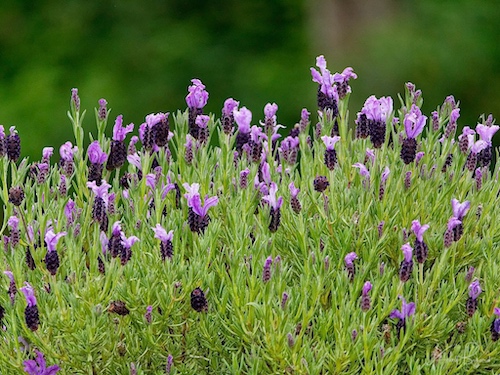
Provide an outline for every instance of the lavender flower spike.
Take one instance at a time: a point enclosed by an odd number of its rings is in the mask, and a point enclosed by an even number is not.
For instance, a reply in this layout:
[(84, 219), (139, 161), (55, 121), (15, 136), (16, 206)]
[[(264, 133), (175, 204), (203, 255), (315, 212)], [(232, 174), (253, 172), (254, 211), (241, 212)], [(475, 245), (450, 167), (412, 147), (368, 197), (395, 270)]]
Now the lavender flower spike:
[(355, 252), (351, 252), (347, 254), (344, 259), (346, 267), (350, 267), (354, 265), (354, 263), (353, 263), (355, 259), (358, 259), (358, 257), (356, 253)]
[(407, 303), (403, 297), (399, 295), (399, 297), (402, 301), (402, 306), (401, 311), (400, 311), (396, 309), (391, 312), (390, 317), (391, 318), (396, 318), (401, 320), (404, 321), (408, 318), (415, 313), (415, 303), (413, 302)]
[(207, 104), (209, 95), (205, 89), (205, 85), (198, 79), (191, 79), (192, 85), (188, 87), (189, 94), (186, 97), (186, 102), (189, 108), (193, 108), (202, 109)]
[(67, 161), (72, 161), (74, 153), (76, 153), (78, 149), (76, 145), (73, 147), (72, 143), (68, 141), (69, 142), (64, 143), (60, 148), (60, 155), (62, 160)]
[(481, 139), (482, 140), (486, 142), (487, 142), (488, 146), (492, 146), (492, 139), (494, 135), (500, 128), (498, 125), (487, 126), (482, 124), (478, 124), (476, 127), (476, 131), (479, 135)]
[(411, 244), (407, 243), (403, 245), (401, 249), (404, 255), (404, 259), (406, 262), (410, 262), (412, 261), (413, 249), (410, 245)]
[(338, 136), (331, 137), (326, 135), (321, 137), (325, 145), (327, 150), (333, 150), (335, 145), (340, 139), (340, 137)]
[(49, 160), (53, 154), (54, 147), (44, 147), (42, 151), (42, 156), (43, 160)]
[(289, 188), (290, 192), (292, 198), (297, 197), (300, 191), (300, 189), (296, 187), (295, 186), (293, 181), (289, 184)]
[(367, 280), (363, 286), (362, 291), (363, 296), (364, 295), (368, 295), (368, 294), (371, 290), (372, 289), (372, 285), (371, 282), (368, 281)]
[(127, 134), (133, 131), (134, 125), (135, 124), (131, 123), (125, 127), (121, 126), (123, 125), (123, 115), (118, 115), (115, 121), (115, 124), (113, 128), (113, 140), (122, 142), (124, 141)]
[(272, 181), (270, 187), (269, 192), (270, 193), (262, 198), (262, 199), (268, 203), (275, 210), (279, 209), (282, 205), (283, 199), (283, 197), (276, 198), (276, 194), (278, 189), (277, 184), (273, 182)]
[(368, 179), (370, 178), (370, 173), (364, 164), (360, 163), (356, 163), (352, 166), (360, 169), (359, 170), (360, 175)]
[(427, 224), (423, 225), (422, 226), (418, 220), (414, 220), (413, 222), (412, 220), (412, 224), (411, 228), (414, 233), (415, 234), (417, 239), (419, 242), (423, 242), (423, 235), (425, 232), (425, 231), (429, 229), (429, 225)]
[(410, 112), (406, 114), (403, 122), (404, 124), (406, 134), (408, 138), (416, 138), (423, 130), (426, 123), (427, 117), (423, 115), (419, 107), (412, 105)]
[(57, 250), (56, 249), (57, 244), (59, 240), (59, 239), (67, 234), (66, 232), (55, 233), (51, 227), (45, 234), (45, 241), (47, 245), (47, 249), (49, 252)]
[(195, 213), (201, 217), (205, 217), (208, 213), (208, 209), (218, 204), (218, 197), (216, 196), (210, 197), (206, 196), (203, 205), (201, 204), (201, 200), (199, 194), (197, 194), (192, 197), (190, 201), (188, 201), (188, 205), (192, 208)]
[(29, 375), (55, 375), (60, 369), (58, 365), (53, 365), (47, 368), (45, 359), (43, 354), (39, 351), (35, 349), (37, 356), (35, 360), (27, 360), (23, 362), (24, 367), (24, 371)]
[(390, 170), (388, 166), (386, 166), (383, 171), (381, 177), (382, 182), (384, 182), (385, 183), (388, 178), (389, 174), (390, 174)]
[(26, 299), (27, 303), (29, 307), (35, 306), (37, 305), (37, 301), (35, 296), (33, 287), (27, 282), (24, 282), (25, 286), (19, 289), (21, 290), (21, 291), (24, 295)]

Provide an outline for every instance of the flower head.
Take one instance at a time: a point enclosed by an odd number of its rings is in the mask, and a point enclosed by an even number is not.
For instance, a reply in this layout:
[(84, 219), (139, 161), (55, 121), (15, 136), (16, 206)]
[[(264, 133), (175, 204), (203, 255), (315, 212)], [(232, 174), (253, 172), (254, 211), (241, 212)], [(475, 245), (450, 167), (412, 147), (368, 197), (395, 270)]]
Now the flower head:
[(382, 182), (385, 182), (387, 180), (390, 173), (390, 170), (388, 166), (386, 166), (383, 171), (381, 177)]
[(363, 284), (362, 293), (363, 295), (367, 295), (371, 290), (372, 289), (372, 285), (370, 281), (366, 281), (364, 285)]
[(359, 170), (360, 175), (368, 179), (370, 178), (370, 173), (364, 164), (360, 163), (356, 163), (352, 166), (360, 169)]
[(299, 194), (300, 190), (299, 188), (295, 187), (293, 180), (289, 185), (289, 187), (290, 193), (292, 198), (295, 197)]
[(103, 164), (107, 159), (107, 153), (103, 152), (100, 146), (98, 141), (96, 140), (91, 143), (88, 148), (87, 152), (90, 162), (94, 164)]
[(448, 230), (452, 231), (454, 228), (461, 224), (463, 222), (455, 217), (451, 217), (448, 222), (447, 225)]
[(39, 351), (35, 349), (37, 356), (35, 360), (27, 360), (23, 362), (24, 367), (24, 371), (30, 375), (55, 375), (60, 369), (58, 365), (53, 365), (47, 368), (45, 359), (43, 354)]
[(233, 98), (229, 98), (225, 100), (224, 105), (222, 110), (222, 114), (225, 116), (229, 117), (229, 116), (233, 115), (233, 111), (238, 108), (239, 104), (239, 101), (234, 100)]
[(429, 227), (429, 225), (427, 224), (423, 225), (422, 226), (418, 220), (414, 220), (413, 222), (412, 220), (412, 226), (411, 228), (415, 235), (416, 235), (417, 239), (419, 242), (423, 242), (423, 235), (425, 232)]
[(482, 290), (480, 286), (479, 280), (474, 280), (469, 286), (469, 295), (471, 299), (476, 300), (481, 292), (482, 292)]
[(69, 142), (64, 143), (60, 148), (60, 154), (61, 158), (65, 161), (72, 161), (73, 159), (73, 155), (78, 151), (78, 147), (76, 146), (73, 147), (72, 143), (68, 141)]
[(339, 98), (338, 95), (337, 88), (334, 84), (334, 77), (326, 67), (327, 63), (323, 55), (321, 55), (316, 58), (316, 65), (319, 69), (319, 71), (313, 68), (311, 70), (312, 80), (320, 85), (320, 91), (328, 97), (334, 98), (337, 102)]
[(367, 98), (362, 109), (361, 113), (366, 115), (367, 119), (371, 120), (378, 121), (385, 123), (387, 119), (391, 114), (393, 110), (393, 101), (391, 97), (382, 97), (378, 99), (373, 95)]
[(275, 103), (267, 103), (264, 108), (264, 113), (266, 118), (273, 119), (275, 118), (277, 110), (278, 110), (278, 105)]
[(17, 230), (18, 228), (19, 222), (19, 218), (18, 218), (15, 216), (10, 216), (7, 222), (8, 226), (12, 229), (10, 230)]
[(275, 210), (279, 209), (281, 206), (283, 201), (283, 197), (279, 196), (277, 199), (276, 195), (278, 188), (276, 183), (272, 182), (271, 182), (269, 190), (269, 194), (261, 198), (265, 201)]
[(238, 131), (242, 133), (249, 133), (251, 128), (250, 123), (251, 125), (252, 115), (251, 111), (246, 108), (247, 107), (243, 107), (237, 111), (236, 107), (233, 111), (234, 119), (235, 121), (238, 126)]
[(112, 228), (112, 235), (115, 236), (121, 236), (123, 232), (122, 230), (120, 221), (117, 221), (113, 223)]
[(53, 154), (54, 147), (44, 147), (42, 151), (42, 158), (48, 160)]
[(196, 108), (200, 109), (204, 107), (207, 103), (209, 95), (205, 89), (205, 85), (198, 79), (191, 79), (192, 85), (188, 87), (188, 94), (186, 97), (186, 102), (189, 108)]
[(197, 125), (201, 128), (206, 128), (210, 119), (211, 118), (207, 115), (199, 115), (196, 117), (195, 124)]
[(401, 311), (400, 311), (396, 309), (391, 312), (390, 317), (391, 318), (397, 318), (404, 321), (409, 317), (415, 313), (415, 303), (413, 302), (407, 303), (403, 297), (399, 295), (399, 297), (402, 301), (402, 306)]
[(358, 257), (356, 253), (355, 252), (351, 252), (347, 254), (344, 259), (346, 266), (351, 267), (353, 266), (353, 263), (355, 259), (358, 259)]
[(122, 232), (121, 239), (121, 243), (125, 248), (130, 249), (136, 242), (140, 241), (138, 237), (134, 236), (126, 237)]
[(204, 202), (202, 206), (200, 195), (199, 194), (195, 194), (189, 199), (188, 200), (188, 206), (191, 207), (196, 214), (204, 218), (207, 214), (209, 209), (210, 208), (217, 205), (218, 203), (218, 197), (216, 196), (210, 197), (206, 196)]
[(102, 198), (107, 204), (108, 195), (108, 191), (110, 187), (111, 189), (111, 185), (106, 182), (107, 181), (102, 180), (101, 185), (97, 185), (95, 181), (87, 182), (87, 187), (91, 189), (96, 196)]
[(25, 286), (19, 289), (22, 291), (27, 301), (28, 306), (36, 306), (37, 302), (36, 298), (34, 294), (34, 290), (32, 286), (27, 282), (24, 282)]
[(134, 125), (135, 124), (131, 123), (125, 127), (122, 126), (123, 122), (123, 115), (118, 115), (115, 121), (115, 124), (113, 128), (113, 140), (122, 142), (124, 141), (127, 134), (133, 131)]
[(413, 104), (410, 111), (406, 114), (403, 122), (404, 124), (406, 134), (408, 138), (416, 138), (423, 130), (426, 123), (427, 117), (423, 115), (419, 107)]

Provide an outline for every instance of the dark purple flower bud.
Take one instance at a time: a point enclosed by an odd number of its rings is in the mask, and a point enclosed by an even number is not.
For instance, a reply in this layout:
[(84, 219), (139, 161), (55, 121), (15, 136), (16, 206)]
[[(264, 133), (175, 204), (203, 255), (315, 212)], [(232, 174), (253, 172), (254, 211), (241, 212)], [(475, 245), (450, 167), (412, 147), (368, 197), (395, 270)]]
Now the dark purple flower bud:
[(337, 84), (336, 86), (333, 77), (334, 77), (326, 67), (326, 60), (323, 55), (316, 57), (316, 65), (319, 69), (319, 71), (311, 67), (312, 80), (319, 84), (317, 98), (318, 106), (321, 111), (330, 111), (332, 118), (336, 117), (338, 114), (338, 104), (339, 98)]
[(155, 233), (155, 238), (160, 239), (160, 252), (163, 262), (167, 258), (171, 259), (173, 255), (173, 247), (172, 243), (173, 235), (174, 231), (172, 230), (167, 233), (165, 229), (160, 225), (162, 224), (158, 224), (152, 228)]
[(268, 282), (270, 280), (271, 276), (271, 267), (273, 260), (272, 256), (269, 256), (266, 260), (263, 269), (262, 279), (264, 283)]
[(31, 270), (34, 270), (36, 267), (36, 265), (33, 257), (31, 253), (30, 248), (29, 246), (26, 246), (25, 255), (25, 259), (27, 267)]
[(72, 88), (71, 105), (77, 113), (80, 109), (80, 99), (78, 93), (78, 89), (76, 88)]
[(308, 123), (309, 125), (309, 120), (310, 112), (305, 108), (303, 108), (301, 112), (301, 121), (300, 119), (299, 126), (300, 132), (304, 132), (307, 127)]
[(369, 126), (370, 120), (368, 120), (367, 115), (364, 113), (359, 112), (355, 121), (356, 125), (356, 130), (355, 134), (356, 138), (360, 139), (364, 139), (368, 137), (370, 133)]
[(452, 205), (453, 217), (457, 218), (458, 220), (462, 220), (463, 218), (467, 213), (470, 208), (470, 201), (465, 201), (461, 203), (456, 199), (452, 199), (451, 203)]
[(60, 196), (65, 196), (67, 193), (66, 177), (65, 175), (61, 175), (60, 178), (60, 183), (58, 188)]
[(355, 329), (353, 329), (351, 334), (351, 338), (353, 342), (356, 341), (356, 340), (358, 336), (358, 331)]
[(475, 268), (471, 266), (470, 266), (466, 274), (465, 279), (468, 283), (469, 282), (472, 280), (474, 274)]
[(250, 171), (247, 167), (246, 169), (240, 172), (240, 174), (239, 185), (241, 189), (246, 189), (248, 185), (248, 176), (250, 172)]
[(432, 118), (432, 127), (435, 132), (439, 130), (440, 126), (439, 119), (439, 115), (437, 111), (433, 111), (431, 114)]
[(411, 179), (412, 171), (407, 171), (405, 175), (404, 184), (405, 188), (408, 189), (411, 187)]
[(151, 324), (152, 320), (152, 309), (153, 309), (151, 305), (146, 308), (145, 319), (148, 324)]
[(330, 171), (334, 169), (336, 164), (337, 164), (337, 157), (336, 152), (334, 148), (335, 144), (340, 140), (340, 137), (336, 136), (335, 137), (323, 136), (321, 138), (325, 144), (326, 148), (324, 156), (324, 162), (327, 167)]
[(405, 164), (409, 164), (415, 160), (416, 156), (417, 143), (415, 138), (404, 138), (400, 154), (401, 159), (402, 159)]
[(98, 116), (99, 121), (104, 121), (107, 119), (108, 115), (107, 106), (107, 101), (103, 98), (102, 98), (97, 102), (99, 103)]
[(314, 179), (313, 183), (314, 189), (315, 190), (319, 192), (324, 192), (327, 188), (329, 186), (329, 182), (326, 176), (318, 176)]
[(385, 221), (381, 221), (378, 225), (377, 227), (379, 238), (381, 238), (383, 233), (383, 229), (385, 224)]
[(334, 82), (337, 87), (338, 91), (339, 98), (340, 100), (346, 97), (351, 92), (351, 88), (349, 85), (349, 79), (357, 79), (357, 75), (353, 71), (353, 67), (346, 67), (342, 73), (335, 73), (333, 77)]
[(350, 252), (345, 256), (344, 260), (346, 269), (348, 273), (349, 280), (352, 282), (354, 280), (355, 274), (355, 269), (354, 260), (359, 258), (355, 252)]
[(116, 257), (120, 255), (123, 251), (123, 246), (121, 240), (122, 234), (123, 234), (119, 220), (113, 224), (112, 229), (112, 235), (108, 243), (108, 249), (112, 257)]
[(13, 248), (16, 247), (20, 240), (19, 223), (19, 219), (15, 216), (10, 216), (7, 222), (10, 230), (10, 243)]
[(287, 336), (287, 341), (289, 348), (292, 348), (295, 344), (295, 340), (292, 334), (290, 333), (288, 333)]
[(415, 313), (415, 303), (413, 302), (409, 303), (408, 304), (402, 296), (398, 296), (402, 301), (402, 306), (401, 311), (400, 311), (396, 309), (391, 312), (390, 317), (390, 318), (395, 319), (399, 319), (399, 321), (396, 327), (398, 331), (398, 335), (399, 337), (400, 330), (405, 328), (407, 318), (408, 318)]
[(138, 242), (139, 240), (140, 239), (135, 236), (126, 237), (122, 232), (121, 240), (122, 248), (121, 246), (120, 260), (122, 265), (125, 265), (131, 258), (132, 254), (131, 247), (132, 247), (134, 243)]
[(289, 185), (289, 187), (291, 198), (290, 204), (291, 204), (292, 209), (295, 213), (299, 213), (301, 210), (301, 204), (297, 197), (300, 191), (300, 189), (295, 187), (293, 180)]
[(21, 150), (20, 139), (20, 138), (15, 128), (15, 126), (11, 126), (13, 127), (10, 127), (10, 134), (5, 138), (4, 143), (5, 141), (6, 152), (9, 159), (15, 163), (19, 159)]
[(208, 311), (208, 305), (207, 300), (204, 293), (201, 288), (197, 287), (191, 293), (191, 305), (193, 309), (197, 312), (204, 312)]
[(477, 168), (475, 171), (475, 178), (476, 186), (477, 190), (480, 190), (482, 186), (482, 180), (483, 176), (482, 172), (480, 168)]
[(10, 299), (12, 305), (14, 305), (15, 299), (15, 297), (17, 293), (17, 288), (13, 274), (11, 271), (4, 271), (4, 274), (8, 276), (10, 280), (8, 292)]
[(224, 106), (222, 110), (222, 115), (221, 122), (224, 133), (228, 135), (232, 134), (234, 127), (234, 118), (233, 111), (238, 108), (239, 102), (231, 98), (229, 98), (224, 102)]
[(284, 310), (286, 307), (287, 302), (289, 298), (289, 297), (288, 293), (284, 292), (283, 291), (281, 303), (281, 308)]

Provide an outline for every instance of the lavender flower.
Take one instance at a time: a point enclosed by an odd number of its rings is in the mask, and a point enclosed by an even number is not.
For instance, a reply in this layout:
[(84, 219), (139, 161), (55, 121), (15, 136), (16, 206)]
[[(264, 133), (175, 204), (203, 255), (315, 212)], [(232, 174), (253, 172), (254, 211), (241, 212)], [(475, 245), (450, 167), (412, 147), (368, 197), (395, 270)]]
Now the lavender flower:
[(51, 367), (46, 367), (46, 362), (43, 354), (39, 350), (34, 350), (37, 355), (36, 360), (27, 360), (23, 362), (24, 367), (24, 371), (29, 375), (54, 375), (60, 370), (59, 366), (55, 365), (49, 366)]
[(273, 260), (272, 256), (268, 256), (270, 257), (266, 258), (263, 269), (262, 279), (264, 283), (268, 282), (270, 280), (271, 276), (271, 266), (273, 262)]
[(336, 164), (337, 164), (337, 157), (336, 152), (334, 147), (336, 143), (340, 140), (340, 137), (338, 136), (331, 137), (327, 136), (322, 136), (321, 138), (325, 144), (326, 148), (324, 156), (324, 162), (327, 167), (330, 171), (334, 169)]
[(233, 111), (238, 108), (239, 102), (232, 98), (228, 98), (224, 103), (222, 111), (222, 115), (221, 122), (224, 133), (228, 135), (232, 134), (234, 127), (234, 122), (235, 122), (234, 118)]
[(428, 231), (429, 225), (427, 224), (423, 225), (422, 226), (418, 220), (413, 220), (411, 228), (415, 235), (416, 239), (414, 245), (415, 250), (415, 254), (418, 263), (424, 263), (427, 258), (428, 254), (428, 248), (426, 244), (423, 239), (423, 235), (427, 229)]
[(469, 297), (466, 302), (466, 310), (469, 317), (472, 317), (475, 312), (477, 309), (477, 299), (480, 294), (481, 294), (482, 290), (480, 286), (479, 280), (474, 280), (469, 286)]
[(490, 329), (491, 333), (492, 341), (497, 341), (500, 337), (500, 308), (496, 307), (494, 309), (494, 313), (497, 317), (498, 318), (494, 319), (491, 325)]
[(289, 187), (291, 198), (290, 202), (292, 209), (295, 213), (299, 213), (301, 210), (301, 204), (299, 200), (298, 199), (298, 195), (300, 191), (300, 189), (296, 187), (295, 186), (293, 180), (289, 185)]
[(110, 171), (116, 169), (120, 168), (125, 163), (127, 152), (124, 142), (125, 138), (127, 134), (133, 131), (134, 126), (133, 122), (123, 128), (123, 115), (119, 115), (116, 119), (113, 129), (113, 135), (111, 143), (111, 147), (110, 152), (106, 166), (106, 169)]
[(461, 152), (465, 154), (470, 148), (474, 142), (474, 137), (476, 133), (475, 131), (468, 126), (464, 126), (462, 133), (458, 138), (459, 140), (459, 147)]
[(17, 293), (17, 288), (14, 277), (13, 273), (10, 271), (4, 271), (4, 274), (8, 276), (10, 280), (8, 292), (10, 299), (12, 305), (14, 305), (15, 299), (15, 297)]
[(99, 107), (99, 108), (97, 111), (98, 120), (101, 121), (106, 121), (108, 116), (109, 112), (107, 109), (107, 101), (103, 98), (102, 98), (98, 101)]
[(59, 151), (61, 156), (60, 165), (64, 174), (68, 177), (72, 175), (74, 171), (74, 166), (73, 159), (74, 155), (78, 150), (77, 146), (73, 146), (71, 142), (68, 141), (61, 146)]
[(87, 182), (87, 187), (91, 188), (95, 196), (92, 211), (92, 215), (93, 219), (99, 223), (102, 231), (106, 231), (108, 226), (108, 218), (107, 214), (108, 200), (108, 191), (111, 186), (106, 181), (102, 180), (100, 185), (97, 185), (95, 181)]
[(331, 111), (331, 117), (333, 118), (338, 115), (338, 104), (339, 98), (337, 84), (335, 86), (334, 77), (326, 67), (327, 63), (323, 55), (321, 55), (316, 58), (316, 65), (319, 69), (319, 71), (311, 67), (312, 80), (319, 84), (317, 98), (318, 106), (321, 111)]
[(354, 260), (359, 258), (355, 252), (350, 252), (345, 256), (344, 260), (345, 264), (348, 274), (349, 280), (352, 282), (354, 279), (355, 273), (355, 269)]
[(460, 115), (459, 113), (460, 109), (459, 108), (455, 108), (454, 109), (455, 105), (453, 102), (452, 108), (449, 119), (449, 121), (445, 129), (444, 136), (444, 138), (449, 138), (455, 132), (457, 125), (457, 121)]
[(34, 294), (34, 290), (32, 286), (27, 282), (25, 282), (25, 286), (19, 289), (24, 295), (26, 299), (27, 303), (27, 307), (25, 309), (25, 321), (27, 325), (32, 331), (37, 331), (39, 324), (39, 315), (36, 298)]
[[(386, 125), (387, 119), (392, 115), (393, 107), (393, 102), (391, 97), (382, 97), (379, 99), (372, 95), (366, 100), (362, 109), (357, 118), (356, 123), (358, 126), (363, 128), (356, 132), (362, 134), (362, 138), (365, 138), (369, 135), (374, 148), (380, 148), (385, 141)], [(368, 133), (366, 130), (368, 127)]]
[(203, 291), (200, 287), (196, 287), (191, 293), (191, 305), (193, 309), (197, 312), (204, 312), (208, 311), (208, 305), (207, 300)]
[(385, 194), (385, 192), (386, 182), (390, 173), (390, 170), (388, 166), (386, 166), (383, 171), (381, 175), (381, 179), (379, 187), (379, 200), (382, 200)]
[(287, 302), (289, 298), (289, 297), (288, 293), (284, 292), (283, 292), (282, 296), (281, 305), (281, 309), (283, 309), (283, 311), (286, 307)]
[(5, 141), (6, 152), (9, 160), (16, 163), (20, 156), (21, 151), (20, 138), (15, 126), (11, 126), (9, 130), (10, 134), (5, 138), (4, 143)]
[(166, 374), (169, 375), (170, 375), (173, 364), (173, 357), (170, 353), (167, 358), (166, 370)]
[(103, 166), (107, 159), (107, 153), (103, 152), (100, 146), (98, 141), (93, 141), (89, 146), (87, 152), (89, 160), (91, 164), (89, 171), (88, 177), (88, 181), (94, 181), (98, 184), (101, 184), (102, 176)]
[(195, 123), (198, 127), (198, 133), (199, 137), (198, 139), (201, 144), (205, 144), (208, 140), (209, 139), (209, 135), (208, 122), (210, 121), (210, 117), (206, 115), (198, 115), (195, 120)]
[(445, 231), (444, 238), (444, 246), (446, 247), (450, 247), (453, 241), (458, 241), (462, 234), (463, 230), (462, 224), (461, 220), (460, 220), (455, 217), (451, 217), (448, 222), (447, 225), (447, 230)]
[(390, 317), (391, 318), (395, 319), (399, 319), (398, 324), (397, 322), (396, 328), (398, 332), (398, 337), (402, 328), (404, 330), (406, 326), (406, 322), (409, 317), (415, 313), (415, 303), (413, 302), (407, 303), (403, 297), (399, 295), (399, 297), (402, 301), (402, 306), (401, 311), (400, 311), (396, 309), (391, 312)]
[(131, 248), (136, 242), (140, 241), (138, 237), (134, 236), (126, 237), (122, 232), (121, 237), (121, 246), (122, 244), (121, 252), (120, 256), (121, 264), (124, 265), (131, 259), (132, 253)]
[(299, 126), (300, 132), (304, 132), (306, 130), (308, 123), (309, 125), (309, 120), (310, 112), (305, 108), (303, 108), (301, 112), (301, 119), (299, 123)]
[(419, 107), (412, 105), (411, 110), (405, 115), (404, 122), (405, 131), (407, 136), (403, 141), (402, 148), (400, 154), (401, 158), (405, 164), (408, 164), (415, 160), (416, 155), (417, 143), (415, 139), (423, 130), (426, 123), (427, 117), (423, 115)]
[(218, 204), (218, 196), (210, 197), (206, 196), (204, 205), (201, 204), (201, 198), (199, 192), (199, 184), (195, 183), (191, 185), (185, 183), (183, 185), (188, 192), (184, 195), (188, 202), (188, 221), (191, 231), (200, 234), (204, 232), (209, 223), (210, 217), (208, 214), (208, 209)]
[(148, 307), (147, 305), (145, 316), (144, 314), (145, 319), (148, 324), (151, 324), (152, 320), (152, 310), (153, 308), (150, 304)]
[(47, 252), (45, 258), (45, 262), (47, 269), (52, 275), (56, 274), (60, 264), (59, 257), (56, 248), (59, 239), (67, 234), (66, 232), (55, 233), (51, 227), (45, 232), (45, 240), (47, 247)]
[(364, 164), (360, 163), (355, 163), (355, 164), (351, 166), (354, 166), (352, 167), (359, 168), (359, 174), (367, 180), (371, 179), (370, 178), (370, 173)]
[(250, 172), (251, 171), (247, 168), (240, 172), (240, 176), (239, 185), (241, 189), (246, 189), (248, 185), (248, 176)]
[(71, 93), (72, 91), (71, 102), (71, 106), (77, 113), (80, 109), (80, 99), (78, 93), (78, 89), (76, 88), (72, 88)]
[(407, 243), (403, 245), (401, 249), (404, 255), (404, 258), (400, 265), (399, 276), (401, 281), (404, 282), (408, 281), (411, 276), (411, 274), (413, 270), (413, 262), (412, 258), (413, 248), (409, 245), (411, 244)]
[(275, 103), (267, 103), (264, 108), (264, 112), (265, 118), (264, 122), (261, 122), (261, 124), (264, 128), (264, 132), (267, 134), (274, 134), (275, 132), (275, 128), (277, 123), (276, 120), (276, 113), (278, 109), (278, 105)]
[(7, 222), (8, 227), (9, 225), (10, 231), (10, 243), (12, 247), (16, 247), (20, 240), (19, 223), (19, 219), (15, 216), (10, 216)]
[(353, 67), (346, 67), (342, 73), (335, 73), (333, 77), (334, 82), (337, 87), (338, 95), (340, 100), (347, 96), (347, 94), (351, 93), (351, 88), (349, 85), (349, 79), (357, 79), (357, 75), (353, 71)]
[(315, 190), (321, 193), (324, 192), (329, 185), (329, 182), (326, 176), (318, 176), (314, 179), (313, 184), (314, 190)]
[(490, 165), (492, 158), (492, 139), (494, 135), (499, 129), (500, 127), (496, 125), (486, 126), (488, 125), (478, 124), (476, 127), (476, 131), (479, 135), (482, 141), (486, 142), (487, 146), (478, 153), (477, 158), (477, 162), (480, 167), (486, 167)]
[(453, 216), (460, 220), (464, 219), (463, 218), (467, 213), (470, 208), (470, 203), (469, 201), (465, 201), (461, 203), (456, 199), (452, 199), (451, 203), (452, 205)]
[(119, 221), (116, 221), (112, 226), (112, 234), (110, 239), (109, 240), (108, 245), (108, 249), (110, 252), (111, 256), (115, 258), (116, 257), (118, 256), (123, 252), (122, 237), (124, 234), (121, 228), (121, 225)]
[(163, 262), (167, 258), (171, 259), (173, 255), (173, 247), (172, 242), (174, 230), (171, 230), (167, 233), (165, 229), (160, 225), (162, 224), (158, 224), (152, 228), (155, 234), (155, 238), (160, 239), (160, 252)]
[(203, 114), (203, 108), (207, 103), (209, 95), (205, 89), (205, 85), (198, 79), (191, 79), (192, 85), (188, 87), (188, 94), (186, 97), (186, 102), (188, 106), (189, 116), (188, 118), (189, 132), (195, 139), (199, 140), (199, 128), (195, 121), (196, 121), (197, 116)]
[(252, 115), (251, 111), (246, 108), (247, 107), (243, 107), (237, 111), (236, 107), (233, 111), (234, 119), (238, 127), (238, 131), (236, 137), (236, 150), (240, 157), (242, 154), (243, 146), (250, 141), (250, 136)]
[(44, 147), (42, 151), (42, 162), (49, 163), (50, 159), (53, 154), (54, 148), (52, 147)]
[(370, 297), (368, 293), (370, 292), (372, 288), (372, 284), (368, 281), (366, 281), (362, 289), (361, 306), (361, 310), (365, 312), (369, 310), (371, 306), (371, 302)]
[(277, 198), (276, 195), (278, 188), (275, 182), (271, 182), (269, 190), (269, 194), (263, 197), (262, 200), (266, 201), (270, 206), (270, 222), (268, 227), (271, 232), (276, 232), (279, 226), (280, 222), (281, 214), (280, 210), (283, 201), (283, 197), (281, 196)]

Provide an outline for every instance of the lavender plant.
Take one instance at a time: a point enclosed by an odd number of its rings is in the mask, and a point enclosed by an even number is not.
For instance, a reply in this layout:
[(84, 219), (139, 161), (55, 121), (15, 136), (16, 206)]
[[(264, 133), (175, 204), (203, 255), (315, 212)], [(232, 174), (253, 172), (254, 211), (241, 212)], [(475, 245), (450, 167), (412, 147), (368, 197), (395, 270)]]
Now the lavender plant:
[(427, 118), (422, 112), (422, 92), (408, 82), (398, 110), (391, 97), (369, 97), (354, 122), (349, 119), (350, 79), (358, 78), (351, 68), (332, 75), (322, 55), (310, 72), (318, 87), (318, 121), (312, 121), (306, 108), (286, 135), (278, 123), (276, 103), (265, 105), (263, 122), (252, 120), (252, 112), (230, 97), (222, 106), (222, 118), (202, 113), (209, 96), (203, 81), (194, 78), (188, 89), (185, 110), (147, 115), (135, 135), (134, 124), (124, 125), (123, 115), (116, 116), (111, 140), (105, 135), (110, 112), (103, 98), (96, 109), (97, 131), (85, 153), (83, 115), (77, 89), (72, 90), (69, 115), (75, 138), (60, 147), (60, 162), (54, 164), (53, 148), (44, 147), (40, 163), (21, 158), (22, 135), (10, 126), (9, 136), (0, 125), (0, 196), (4, 213), (1, 228), (3, 246), (0, 303), (0, 373), (127, 374), (165, 373), (272, 374), (411, 374), (487, 374), (499, 372), (499, 258), (498, 167), (492, 142), (498, 129), (491, 115), (455, 139), (460, 107), (451, 96)]

